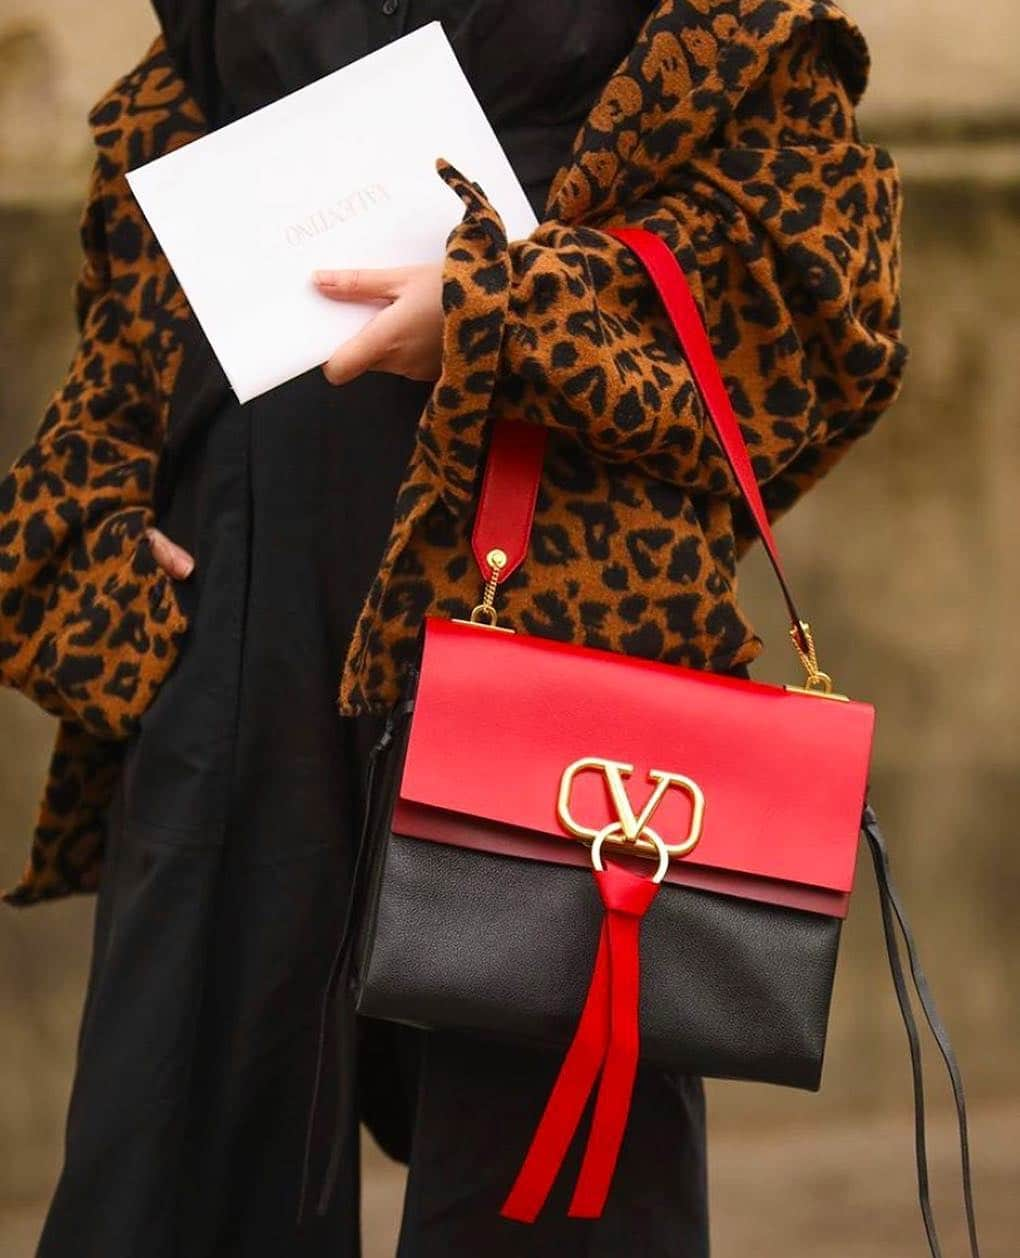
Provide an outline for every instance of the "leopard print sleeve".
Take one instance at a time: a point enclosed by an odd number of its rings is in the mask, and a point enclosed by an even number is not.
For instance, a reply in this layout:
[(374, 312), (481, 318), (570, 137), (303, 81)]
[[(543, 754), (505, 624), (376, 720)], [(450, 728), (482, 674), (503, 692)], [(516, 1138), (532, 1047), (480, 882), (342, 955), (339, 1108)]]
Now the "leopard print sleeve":
[[(73, 359), (31, 442), (0, 486), (0, 681), (24, 692), (46, 710), (99, 739), (120, 739), (132, 731), (174, 656), (187, 624), (171, 580), (156, 567), (143, 533), (153, 519), (152, 499), (154, 476), (162, 443), (173, 335), (144, 311), (157, 306), (164, 325), (172, 322), (183, 300), (179, 293), (155, 300), (167, 268), (127, 188), (124, 171), (168, 143), (155, 129), (172, 116), (162, 84), (168, 81), (169, 62), (158, 47), (96, 105), (90, 116), (97, 149), (91, 185), (82, 220), (83, 264), (73, 293), (81, 334)], [(142, 97), (156, 101), (147, 112), (133, 104)], [(118, 122), (132, 114), (131, 136)]]
[[(600, 228), (621, 224), (644, 226), (664, 236), (682, 265), (700, 304), (760, 481), (775, 512), (790, 505), (877, 417), (896, 394), (905, 356), (899, 337), (898, 271), (899, 183), (889, 155), (859, 141), (853, 108), (862, 83), (843, 69), (840, 45), (859, 38), (833, 6), (788, 6), (786, 22), (757, 44), (767, 55), (741, 59), (741, 29), (720, 24), (726, 4), (709, 6), (730, 55), (714, 50), (715, 90), (697, 80), (697, 59), (707, 55), (691, 5), (682, 6), (683, 30), (655, 32), (637, 66), (665, 121), (641, 183), (630, 178), (619, 153), (604, 156), (605, 177), (616, 189), (637, 182), (641, 195), (602, 203), (589, 197), (574, 221), (548, 218), (525, 240), (507, 242), (499, 217), (479, 188), (446, 164), (439, 171), (463, 199), (468, 212), (450, 238), (446, 265), (444, 371), (424, 421), (450, 506), (473, 495), (488, 415), (514, 415), (570, 434), (606, 460), (633, 462), (641, 471), (694, 492), (734, 498), (739, 492), (710, 428), (673, 332), (654, 291), (630, 251)], [(606, 90), (607, 122), (617, 134), (631, 95), (630, 78)]]
[(158, 452), (159, 426), (151, 387), (120, 331), (126, 317), (118, 294), (110, 289), (91, 295), (74, 359), (32, 442), (0, 486), (0, 679), (27, 694), (53, 715), (76, 720), (102, 738), (125, 734), (132, 716), (146, 699), (148, 677), (184, 626), (170, 581), (156, 568), (141, 536), (152, 519), (152, 483)]

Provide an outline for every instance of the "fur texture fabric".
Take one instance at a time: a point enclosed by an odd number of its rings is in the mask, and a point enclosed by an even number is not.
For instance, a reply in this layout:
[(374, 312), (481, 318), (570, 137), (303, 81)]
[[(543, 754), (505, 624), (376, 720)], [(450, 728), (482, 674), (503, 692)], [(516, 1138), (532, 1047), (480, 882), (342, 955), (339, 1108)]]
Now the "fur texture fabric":
[[(865, 87), (869, 56), (857, 27), (829, 0), (660, 0), (576, 135), (571, 157), (552, 182), (543, 219), (528, 239), (510, 241), (484, 190), (442, 158), (436, 169), (464, 203), (463, 217), (448, 237), (443, 279), (443, 368), (421, 417), (386, 548), (344, 661), (338, 661), (339, 709), (345, 715), (382, 710), (395, 700), (425, 613), (467, 616), (482, 584), (469, 547), (473, 511), (491, 418), (506, 415), (545, 425), (550, 435), (528, 559), (499, 590), (500, 622), (522, 631), (699, 668), (726, 669), (752, 661), (762, 644), (736, 601), (736, 560), (753, 538), (728, 465), (713, 437), (671, 325), (636, 260), (604, 227), (635, 224), (660, 233), (680, 260), (702, 311), (771, 515), (781, 514), (871, 427), (897, 394), (906, 355), (899, 333), (900, 185), (890, 154), (861, 140), (853, 111)], [(61, 719), (28, 867), (7, 900), (22, 904), (95, 888), (101, 867), (102, 823), (124, 745), (186, 641), (187, 624), (170, 582), (153, 563), (142, 534), (152, 517), (153, 482), (190, 310), (124, 179), (125, 171), (204, 134), (202, 114), (158, 39), (139, 66), (117, 83), (90, 112), (97, 157), (82, 230), (85, 258), (76, 296), (82, 338), (73, 362), (30, 447), (0, 487), (0, 677)]]

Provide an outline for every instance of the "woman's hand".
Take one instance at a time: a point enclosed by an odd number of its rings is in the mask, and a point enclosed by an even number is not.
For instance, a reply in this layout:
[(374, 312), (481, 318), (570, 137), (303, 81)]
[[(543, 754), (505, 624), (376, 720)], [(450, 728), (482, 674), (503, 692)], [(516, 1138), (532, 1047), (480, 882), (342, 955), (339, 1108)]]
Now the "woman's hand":
[(323, 366), (324, 375), (332, 385), (344, 384), (369, 370), (384, 371), (421, 381), (434, 381), (441, 375), (443, 320), (442, 295), (442, 262), (394, 268), (317, 271), (312, 278), (319, 292), (336, 301), (382, 299), (390, 301), (354, 337), (339, 347)]
[(145, 534), (149, 542), (153, 557), (158, 566), (176, 581), (186, 579), (194, 569), (194, 559), (187, 551), (172, 541), (158, 529), (149, 527)]

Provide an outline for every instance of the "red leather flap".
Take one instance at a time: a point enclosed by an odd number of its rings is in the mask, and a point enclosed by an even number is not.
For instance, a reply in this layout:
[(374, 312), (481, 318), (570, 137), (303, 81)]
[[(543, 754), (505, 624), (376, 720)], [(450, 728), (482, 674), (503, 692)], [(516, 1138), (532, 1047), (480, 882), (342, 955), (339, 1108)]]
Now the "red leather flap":
[[(701, 838), (688, 854), (675, 858), (694, 866), (844, 893), (851, 891), (875, 715), (871, 705), (813, 697), (766, 685), (430, 617), (426, 621), (423, 662), (400, 793), (404, 800), (577, 843), (558, 818), (557, 805), (564, 769), (582, 758), (594, 757), (634, 766), (622, 776), (633, 814), (638, 817), (655, 787), (650, 771), (680, 774), (697, 784), (705, 798)], [(596, 829), (619, 820), (605, 774), (589, 768), (573, 776), (568, 811), (577, 822)], [(693, 806), (690, 792), (667, 786), (649, 823), (668, 845), (682, 842), (691, 828)]]

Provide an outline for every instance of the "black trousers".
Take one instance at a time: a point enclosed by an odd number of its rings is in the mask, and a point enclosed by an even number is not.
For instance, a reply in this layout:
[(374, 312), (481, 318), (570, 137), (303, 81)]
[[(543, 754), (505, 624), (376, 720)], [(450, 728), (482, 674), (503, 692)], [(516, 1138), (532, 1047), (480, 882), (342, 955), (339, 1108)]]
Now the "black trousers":
[[(161, 477), (160, 526), (197, 555), (196, 573), (181, 591), (191, 614), (190, 637), (129, 746), (107, 828), (106, 862), (97, 901), (93, 955), (68, 1122), (65, 1162), (38, 1251), (41, 1258), (351, 1258), (360, 1253), (357, 1122), (363, 1111), (387, 1146), (410, 1157), (399, 1258), (497, 1258), (501, 1255), (700, 1258), (708, 1252), (703, 1098), (700, 1081), (641, 1071), (610, 1206), (599, 1222), (564, 1219), (571, 1170), (538, 1223), (530, 1228), (497, 1217), (559, 1065), (556, 1056), (462, 1037), (363, 1024), (346, 1058), (327, 1053), (322, 1110), (334, 1114), (340, 1089), (353, 1098), (339, 1115), (347, 1153), (328, 1213), (296, 1221), (323, 992), (349, 888), (361, 813), (363, 764), (380, 725), (376, 718), (340, 719), (334, 706), (339, 663), (389, 529), (392, 505), (428, 387), (374, 373), (333, 391), (316, 371), (242, 408), (232, 401), (212, 360), (197, 347), (184, 360)], [(332, 1135), (317, 1127), (311, 1165), (321, 1171)]]

